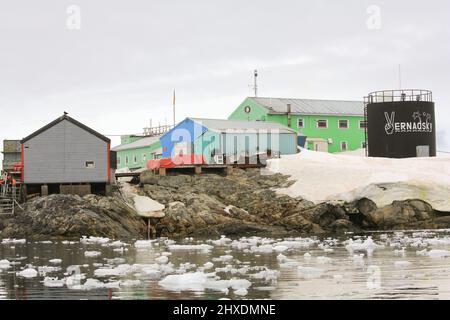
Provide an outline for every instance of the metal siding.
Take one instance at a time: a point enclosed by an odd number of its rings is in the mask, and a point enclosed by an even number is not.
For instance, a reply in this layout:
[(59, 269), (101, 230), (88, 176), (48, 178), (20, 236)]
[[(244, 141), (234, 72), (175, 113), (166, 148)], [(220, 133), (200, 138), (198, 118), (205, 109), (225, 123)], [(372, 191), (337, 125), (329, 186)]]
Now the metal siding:
[(280, 154), (283, 155), (293, 154), (297, 153), (297, 136), (293, 134), (280, 134), (279, 137)]
[(188, 118), (187, 118), (176, 126), (172, 129), (160, 137), (163, 152), (162, 153), (163, 157), (167, 158), (173, 156), (174, 144), (181, 142), (190, 142), (192, 143), (205, 132), (209, 129), (196, 122)]
[[(107, 182), (108, 178), (107, 170), (108, 166), (107, 162), (108, 156), (107, 143), (83, 129), (66, 120), (59, 123), (29, 140), (25, 142), (24, 155), (25, 174), (24, 179), (26, 184), (39, 183), (68, 183)], [(85, 161), (95, 161), (95, 168), (90, 169), (85, 168)]]

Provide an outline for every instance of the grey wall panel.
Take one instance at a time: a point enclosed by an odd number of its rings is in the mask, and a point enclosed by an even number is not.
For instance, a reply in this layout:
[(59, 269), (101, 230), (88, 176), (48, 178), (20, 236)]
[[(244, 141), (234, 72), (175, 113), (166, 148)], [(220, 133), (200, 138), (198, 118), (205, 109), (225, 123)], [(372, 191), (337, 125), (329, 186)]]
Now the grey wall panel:
[[(25, 183), (71, 183), (94, 182), (107, 182), (108, 178), (107, 169), (107, 160), (108, 154), (106, 142), (68, 121), (63, 121), (35, 137), (25, 143), (24, 155), (25, 163)], [(86, 161), (95, 161), (95, 168), (86, 168)]]

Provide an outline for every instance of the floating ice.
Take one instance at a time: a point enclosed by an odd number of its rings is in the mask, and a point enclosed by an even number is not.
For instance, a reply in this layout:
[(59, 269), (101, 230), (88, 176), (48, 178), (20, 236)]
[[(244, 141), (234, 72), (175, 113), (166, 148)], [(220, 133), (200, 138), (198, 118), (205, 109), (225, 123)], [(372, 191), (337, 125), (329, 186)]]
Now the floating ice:
[(175, 245), (170, 245), (168, 246), (169, 250), (175, 250), (173, 251), (180, 250), (196, 250), (208, 252), (215, 247), (206, 244), (190, 245), (177, 245), (173, 244)]
[(101, 252), (97, 251), (86, 251), (85, 253), (84, 251), (84, 256), (87, 257), (97, 257), (101, 255)]
[(248, 294), (248, 290), (243, 288), (237, 290), (236, 291), (235, 289), (234, 294), (240, 296), (244, 296)]
[(109, 259), (105, 259), (108, 264), (124, 264), (126, 261), (126, 259), (119, 257), (117, 258)]
[(44, 276), (48, 273), (56, 272), (61, 270), (61, 268), (60, 267), (48, 266), (39, 266), (38, 269), (39, 274), (43, 276)]
[(256, 279), (262, 279), (266, 281), (276, 281), (280, 275), (280, 272), (276, 270), (266, 269), (254, 274), (251, 274), (250, 277)]
[(139, 280), (123, 280), (125, 281), (120, 281), (120, 286), (123, 287), (134, 287), (142, 285), (142, 282)]
[(45, 277), (43, 283), (44, 286), (49, 287), (63, 287), (65, 283), (66, 283), (64, 279), (59, 279), (56, 277)]
[(176, 291), (204, 291), (206, 282), (208, 278), (214, 275), (210, 275), (200, 272), (196, 272), (194, 273), (189, 273), (178, 275), (169, 275), (165, 277), (165, 278), (158, 282), (158, 284), (167, 290)]
[(230, 244), (231, 242), (232, 244), (232, 240), (222, 235), (220, 239), (216, 240), (210, 240), (209, 242), (217, 246), (225, 246)]
[(155, 258), (155, 260), (157, 263), (164, 264), (168, 263), (169, 259), (167, 256), (163, 255), (162, 256)]
[(54, 264), (60, 264), (62, 263), (62, 259), (51, 259), (50, 261), (49, 259), (49, 263)]
[(10, 268), (11, 268), (11, 264), (10, 261), (6, 260), (0, 260), (0, 270), (6, 270)]
[(18, 276), (26, 278), (33, 278), (38, 276), (38, 272), (35, 269), (31, 268), (27, 268), (17, 273)]
[(223, 255), (216, 258), (211, 259), (214, 261), (221, 262), (219, 261), (225, 262), (233, 260), (233, 256), (231, 255)]
[(205, 270), (210, 269), (214, 267), (214, 264), (211, 262), (206, 262), (203, 266), (203, 267)]
[(249, 280), (243, 279), (236, 279), (232, 278), (234, 279), (229, 280), (230, 287), (234, 290), (244, 289), (248, 289), (251, 285), (252, 284)]
[(128, 246), (128, 244), (121, 241), (113, 241), (115, 242), (103, 244), (103, 246), (114, 247), (118, 248), (121, 247)]
[(26, 239), (12, 239), (6, 238), (4, 239), (3, 239), (1, 243), (4, 244), (26, 244)]
[(363, 242), (362, 243), (361, 239), (356, 240), (350, 239), (346, 242), (349, 243), (344, 247), (350, 252), (356, 252), (360, 251), (367, 252), (368, 256), (369, 254), (370, 256), (375, 249), (383, 247), (382, 245), (378, 245), (374, 242), (370, 236)]
[(289, 249), (289, 247), (284, 245), (277, 245), (273, 247), (273, 250), (277, 252), (283, 252)]
[(67, 245), (72, 245), (78, 243), (77, 241), (71, 241), (65, 240), (61, 242), (62, 244)]
[(94, 271), (94, 275), (98, 277), (118, 276), (122, 276), (130, 273), (133, 271), (133, 267), (127, 264), (122, 264), (114, 268), (103, 268), (97, 269)]
[(83, 236), (80, 240), (81, 243), (86, 244), (104, 244), (109, 242), (111, 240), (108, 238), (98, 237), (94, 237), (90, 236), (90, 237)]
[(137, 240), (134, 245), (136, 249), (137, 248), (148, 248), (152, 247), (152, 244), (156, 241), (152, 240)]

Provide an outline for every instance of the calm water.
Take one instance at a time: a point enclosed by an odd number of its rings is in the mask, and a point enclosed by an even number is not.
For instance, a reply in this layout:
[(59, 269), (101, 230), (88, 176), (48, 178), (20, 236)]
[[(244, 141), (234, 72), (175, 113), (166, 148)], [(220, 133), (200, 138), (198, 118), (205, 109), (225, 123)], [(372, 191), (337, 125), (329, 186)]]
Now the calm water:
[(69, 242), (25, 242), (21, 240), (4, 240), (0, 245), (0, 299), (218, 299), (222, 298), (239, 299), (450, 299), (450, 230), (439, 231), (392, 233), (377, 233), (359, 238), (351, 235), (340, 239), (300, 238), (278, 239), (256, 238), (226, 239), (186, 239), (179, 241), (160, 239), (150, 242), (116, 242), (106, 239), (94, 239)]

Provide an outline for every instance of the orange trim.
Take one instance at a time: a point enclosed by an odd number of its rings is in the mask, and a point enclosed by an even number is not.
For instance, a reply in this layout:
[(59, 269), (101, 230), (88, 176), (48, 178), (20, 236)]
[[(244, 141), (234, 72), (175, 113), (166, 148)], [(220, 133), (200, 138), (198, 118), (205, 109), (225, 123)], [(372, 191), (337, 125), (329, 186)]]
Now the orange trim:
[(110, 148), (110, 143), (107, 143), (107, 172), (108, 182), (111, 183), (111, 165)]
[(25, 169), (24, 162), (24, 144), (21, 144), (21, 160), (22, 164), (21, 177), (22, 182), (24, 182), (24, 167)]

